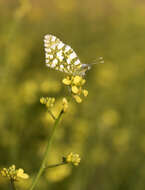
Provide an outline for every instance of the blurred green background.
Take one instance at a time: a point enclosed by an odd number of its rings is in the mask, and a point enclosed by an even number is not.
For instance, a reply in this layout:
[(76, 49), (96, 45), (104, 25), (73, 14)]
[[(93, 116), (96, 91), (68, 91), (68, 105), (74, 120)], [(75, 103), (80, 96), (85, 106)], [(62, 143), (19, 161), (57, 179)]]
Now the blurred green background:
[[(68, 113), (66, 113), (57, 132), (53, 145), (49, 159), (49, 163), (52, 164), (60, 161), (61, 157), (72, 151), (80, 154), (82, 159), (80, 166), (75, 168), (68, 166), (63, 166), (47, 171), (41, 179), (36, 189), (71, 190), (123, 190), (145, 190), (145, 129), (144, 125), (145, 121), (145, 1), (141, 0), (68, 0), (1, 0), (0, 3), (0, 167), (6, 167), (13, 164), (24, 169), (32, 177), (38, 170), (44, 151), (47, 137), (51, 130), (53, 122), (46, 113), (44, 106), (40, 105), (39, 100), (41, 96), (54, 96), (60, 101), (67, 91), (60, 81), (65, 74), (45, 68), (43, 41), (43, 37), (46, 33), (55, 35), (65, 42), (73, 47), (83, 63), (89, 63), (93, 62), (100, 56), (104, 56), (105, 64), (95, 65), (87, 74), (86, 79), (87, 81), (86, 86), (89, 91), (89, 95), (82, 104), (71, 103)], [(5, 190), (10, 189), (7, 179), (0, 177), (0, 189)], [(24, 182), (17, 183), (18, 189), (27, 189), (31, 183), (31, 178)]]

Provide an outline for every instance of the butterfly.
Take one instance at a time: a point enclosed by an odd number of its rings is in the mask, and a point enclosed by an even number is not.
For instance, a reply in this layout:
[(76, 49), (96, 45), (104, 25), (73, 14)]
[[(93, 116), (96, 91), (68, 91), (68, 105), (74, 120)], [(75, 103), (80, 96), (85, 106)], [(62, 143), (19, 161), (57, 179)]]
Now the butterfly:
[[(53, 35), (49, 34), (48, 34), (44, 36), (45, 58), (45, 60), (46, 66), (59, 71), (67, 73), (67, 74), (76, 76), (77, 75), (81, 76), (85, 75), (85, 72), (89, 70), (91, 67), (91, 65), (89, 64), (82, 64), (79, 58), (73, 49), (68, 45), (62, 42), (60, 39)], [(103, 58), (99, 59), (102, 60), (102, 59)]]

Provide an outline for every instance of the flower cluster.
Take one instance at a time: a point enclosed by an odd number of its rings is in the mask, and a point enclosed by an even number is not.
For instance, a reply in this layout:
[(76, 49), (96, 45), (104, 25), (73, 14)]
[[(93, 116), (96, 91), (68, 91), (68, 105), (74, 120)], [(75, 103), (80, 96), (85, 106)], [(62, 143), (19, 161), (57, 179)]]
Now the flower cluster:
[(55, 98), (53, 97), (45, 97), (47, 98), (43, 97), (41, 98), (40, 99), (40, 103), (46, 105), (47, 108), (50, 109), (54, 106), (55, 102)]
[(0, 172), (3, 177), (9, 177), (7, 178), (11, 179), (15, 181), (19, 179), (28, 179), (29, 177), (29, 175), (23, 172), (25, 171), (21, 168), (17, 169), (16, 170), (16, 166), (14, 165), (13, 165), (8, 168), (3, 168)]
[(85, 98), (88, 94), (88, 91), (87, 90), (82, 88), (86, 81), (82, 76), (68, 76), (62, 80), (63, 84), (64, 84), (70, 87), (71, 91), (72, 94), (77, 103), (81, 103), (82, 101), (81, 95), (82, 97), (82, 94)]
[(72, 153), (72, 152), (68, 154), (65, 158), (65, 162), (70, 163), (71, 163), (75, 166), (78, 166), (81, 160), (80, 156), (78, 155), (80, 154)]

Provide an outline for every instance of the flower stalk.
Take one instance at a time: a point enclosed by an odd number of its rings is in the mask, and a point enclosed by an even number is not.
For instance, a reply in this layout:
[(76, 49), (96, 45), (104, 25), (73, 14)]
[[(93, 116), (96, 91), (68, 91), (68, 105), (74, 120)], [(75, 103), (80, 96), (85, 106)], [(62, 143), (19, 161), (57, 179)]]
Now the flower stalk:
[(56, 118), (54, 115), (51, 111), (52, 110), (48, 110), (49, 115), (50, 115), (55, 122)]
[(65, 162), (61, 162), (61, 163), (49, 165), (44, 168), (46, 169), (53, 168), (56, 167), (61, 166), (69, 163)]
[(35, 178), (34, 179), (30, 188), (30, 190), (33, 190), (35, 187), (40, 177), (46, 168), (47, 167), (46, 164), (47, 159), (51, 144), (52, 144), (52, 142), (56, 129), (61, 118), (64, 112), (65, 111), (61, 110), (58, 116), (55, 121), (52, 131), (51, 135), (48, 139), (47, 143), (46, 152), (45, 152), (43, 160), (39, 170)]
[(14, 181), (11, 177), (10, 181), (11, 187), (12, 190), (16, 190), (15, 183), (14, 185)]

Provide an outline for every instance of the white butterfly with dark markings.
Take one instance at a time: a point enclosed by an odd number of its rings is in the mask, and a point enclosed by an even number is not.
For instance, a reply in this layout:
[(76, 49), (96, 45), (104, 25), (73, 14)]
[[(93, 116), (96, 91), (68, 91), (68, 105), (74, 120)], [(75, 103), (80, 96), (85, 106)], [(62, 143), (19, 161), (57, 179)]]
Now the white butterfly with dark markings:
[[(60, 39), (53, 35), (52, 35), (49, 34), (44, 36), (45, 55), (45, 59), (46, 65), (47, 66), (53, 69), (61, 71), (71, 75), (78, 75), (82, 76), (86, 74), (84, 73), (91, 68), (91, 65), (87, 64), (82, 64), (79, 59), (77, 55), (73, 49), (68, 45), (67, 45), (60, 40)], [(103, 59), (104, 58), (100, 57), (100, 60), (103, 64)]]

